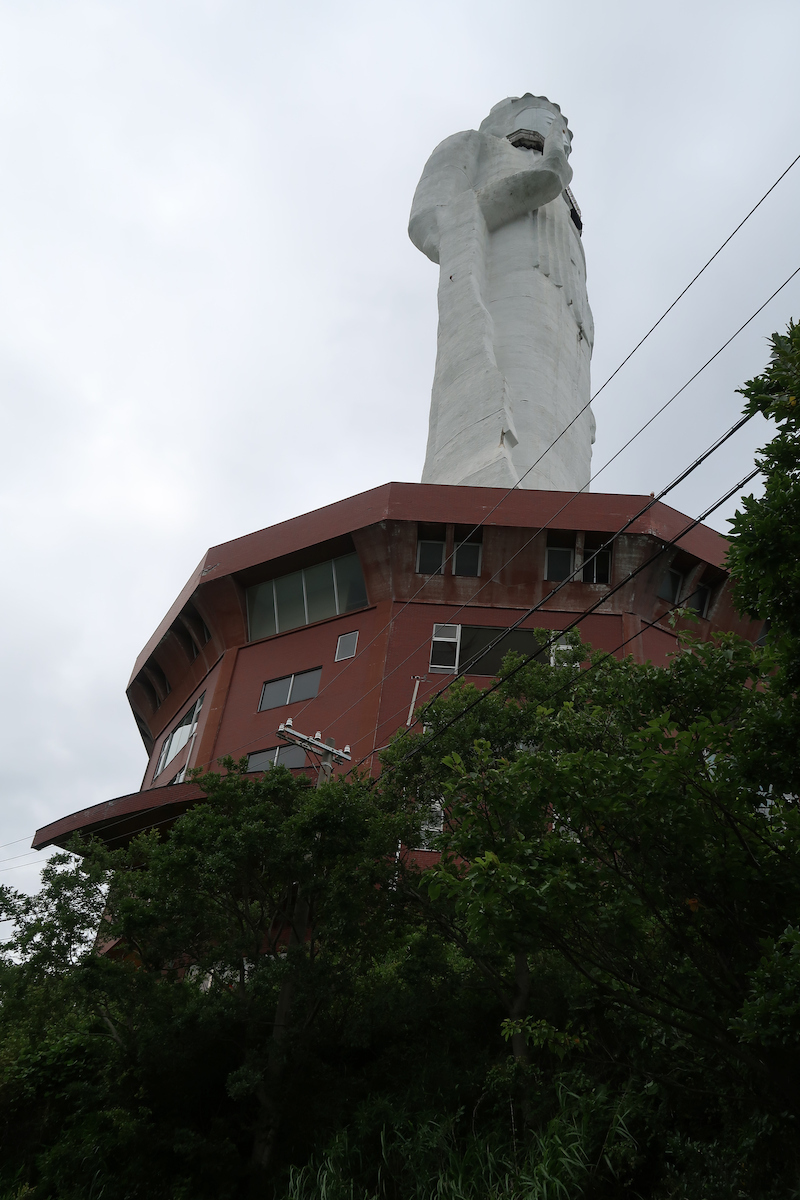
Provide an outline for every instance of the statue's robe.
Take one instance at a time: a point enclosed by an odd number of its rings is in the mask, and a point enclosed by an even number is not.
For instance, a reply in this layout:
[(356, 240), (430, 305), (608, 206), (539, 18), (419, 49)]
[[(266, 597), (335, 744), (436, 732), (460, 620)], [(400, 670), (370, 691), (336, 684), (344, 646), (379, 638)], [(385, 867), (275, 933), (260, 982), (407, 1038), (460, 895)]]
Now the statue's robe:
[[(413, 243), (440, 266), (438, 345), (423, 482), (576, 490), (588, 484), (595, 423), (589, 407), (568, 427), (589, 400), (593, 323), (586, 290), (585, 255), (564, 190), (572, 176), (563, 153), (555, 154), (549, 137), (542, 152), (514, 147), (507, 138), (472, 130), (451, 136), (438, 146), (427, 163), (415, 195), (408, 229)], [(561, 437), (536, 466), (532, 465), (560, 433)]]

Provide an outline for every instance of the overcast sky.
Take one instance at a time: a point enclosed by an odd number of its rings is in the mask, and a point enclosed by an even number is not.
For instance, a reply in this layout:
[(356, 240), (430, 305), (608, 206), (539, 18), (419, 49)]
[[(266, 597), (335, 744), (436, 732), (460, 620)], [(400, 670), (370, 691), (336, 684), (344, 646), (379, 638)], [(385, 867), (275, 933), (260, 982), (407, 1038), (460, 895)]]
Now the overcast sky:
[[(2, 397), (2, 798), (0, 843), (13, 843), (59, 815), (139, 788), (146, 757), (123, 693), (133, 661), (207, 547), (390, 480), (420, 479), (435, 351), (437, 271), (406, 238), (407, 216), (417, 179), (434, 145), (453, 132), (476, 127), (498, 99), (531, 91), (559, 102), (573, 129), (573, 189), (584, 214), (589, 294), (597, 326), (592, 382), (601, 383), (800, 149), (800, 6), (793, 0), (652, 3), (579, 0), (458, 0), (278, 4), (268, 0), (0, 0), (0, 386)], [(598, 401), (595, 470), (800, 264), (800, 163)], [(735, 420), (741, 405), (734, 389), (766, 363), (766, 336), (800, 314), (800, 275), (720, 358), (594, 485), (594, 491), (656, 491)], [(674, 504), (693, 516), (744, 475), (768, 427), (754, 422), (675, 495)], [(0, 882), (31, 889), (41, 863), (22, 840), (0, 849)], [(723, 531), (733, 504), (711, 521)]]

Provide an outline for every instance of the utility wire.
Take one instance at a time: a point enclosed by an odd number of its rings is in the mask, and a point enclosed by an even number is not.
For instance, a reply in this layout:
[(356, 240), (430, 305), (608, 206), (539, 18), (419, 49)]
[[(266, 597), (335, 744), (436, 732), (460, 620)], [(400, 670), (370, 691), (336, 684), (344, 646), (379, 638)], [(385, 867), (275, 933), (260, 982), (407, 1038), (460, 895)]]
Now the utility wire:
[[(586, 488), (648, 428), (690, 385), (735, 339), (800, 272), (799, 266), (782, 283), (694, 373), (628, 440), (623, 446), (618, 449), (581, 489), (571, 494), (556, 512), (507, 560), (500, 567), (491, 578), (483, 583), (472, 596), (455, 611), (453, 618), (474, 602), (478, 595), (508, 566), (510, 562), (547, 528), (552, 527), (552, 523)], [(361, 703), (365, 697), (385, 682), (394, 672), (398, 670), (424, 646), (423, 642), (389, 672), (384, 675), (362, 696), (336, 717), (335, 724)], [(362, 652), (366, 651), (417, 598), (429, 581), (428, 578), (365, 646)], [(469, 537), (478, 529), (507, 497), (508, 491), (494, 507), (472, 531)], [(722, 440), (726, 440), (750, 418), (743, 418), (724, 435)], [(660, 493), (658, 498), (662, 497), (687, 476), (683, 475), (673, 482), (667, 490)], [(340, 678), (344, 671), (340, 671), (318, 695), (323, 694), (325, 690)], [(298, 720), (312, 701), (310, 699), (297, 713)], [(356, 661), (358, 654), (348, 665)], [(453, 557), (455, 549), (447, 561)], [(243, 749), (244, 744), (236, 749)]]
[[(537, 655), (556, 644), (563, 635), (579, 625), (584, 619), (598, 609), (609, 598), (659, 558), (668, 548), (673, 547), (693, 529), (703, 522), (708, 516), (739, 491), (761, 471), (757, 467), (687, 525), (675, 538), (664, 541), (661, 548), (643, 562), (593, 604), (584, 610), (547, 642), (537, 649)], [(462, 710), (451, 718), (430, 737), (422, 741), (404, 756), (394, 768), (417, 754), (470, 712), (537, 656), (527, 655), (508, 673), (482, 692)]]
[[(728, 236), (694, 276), (657, 320), (644, 335), (640, 340), (607, 378), (604, 382), (593, 394), (590, 399), (568, 425), (557, 436), (542, 453), (536, 461), (525, 473), (517, 484), (507, 490), (505, 494), (474, 528), (469, 536), (471, 536), (481, 528), (489, 518), (513, 491), (517, 489), (524, 478), (542, 459), (548, 453), (575, 421), (603, 391), (606, 387), (616, 376), (650, 336), (656, 330), (666, 317), (675, 307), (678, 303), (707, 269), (745, 224), (789, 172), (800, 160), (799, 154), (787, 167), (768, 189)], [(399, 613), (393, 615), (389, 622), (371, 639), (353, 659), (349, 661), (347, 665), (344, 669), (348, 669), (381, 635), (389, 625), (400, 616), (406, 607), (411, 604), (425, 587), (430, 580), (426, 580), (410, 599), (406, 601)], [(797, 272), (796, 270), (777, 291), (761, 307), (732, 337), (724, 346), (720, 348), (712, 358), (696, 373), (683, 387), (681, 391), (685, 389), (710, 362), (722, 352), (730, 342), (755, 317), (794, 276)], [(650, 424), (671, 401), (676, 398), (681, 393), (677, 393), (668, 402), (651, 417), (647, 424)], [(28, 840), (27, 836), (14, 841), (0, 845), (0, 849)], [(596, 479), (599, 475), (614, 459), (610, 459), (592, 478), (592, 480)], [(614, 457), (617, 457), (630, 443), (633, 438), (621, 448)], [(582, 488), (571, 497), (572, 500), (585, 489)], [(343, 672), (340, 672), (331, 682), (335, 682)], [(634, 437), (638, 436), (647, 426), (646, 424)], [(301, 715), (307, 705), (305, 705), (298, 715)], [(543, 526), (541, 530), (537, 531), (537, 535), (547, 526)], [(324, 691), (332, 684), (328, 684), (323, 690)], [(454, 557), (455, 550), (450, 557)], [(563, 511), (563, 507), (558, 512)], [(443, 566), (448, 565), (445, 562)], [(12, 870), (17, 868), (8, 868)]]
[[(523, 475), (496, 503), (467, 536), (472, 536), (482, 527), (513, 491), (518, 489), (523, 480), (542, 460), (623, 368), (728, 244), (800, 159), (799, 154), (774, 182), (722, 243), (646, 333), (567, 425), (545, 449)], [(427, 579), (403, 606), (346, 665), (335, 678), (336, 680), (361, 657), (416, 598), (427, 585)], [(445, 568), (455, 554), (455, 549), (443, 565)], [(335, 680), (331, 680), (322, 690), (322, 695)], [(301, 716), (307, 705), (297, 715)]]
[[(498, 645), (510, 633), (517, 629), (521, 624), (555, 597), (560, 590), (575, 579), (597, 556), (610, 548), (614, 542), (647, 513), (653, 506), (662, 501), (667, 494), (678, 486), (751, 419), (752, 414), (747, 414), (741, 418), (704, 451), (669, 484), (655, 496), (651, 497), (643, 507), (626, 521), (617, 531), (612, 534), (577, 567), (528, 610), (511, 626), (497, 627), (497, 635), (493, 641), (485, 647), (463, 667), (433, 696), (425, 700), (426, 705), (430, 703), (450, 687), (455, 680), (465, 674), (469, 674), (471, 665)], [(515, 554), (512, 559), (541, 532), (537, 531)], [(425, 646), (429, 639), (424, 640), (404, 662)], [(466, 607), (465, 603), (453, 614), (454, 618)], [(394, 719), (403, 709), (398, 709), (388, 720)], [(404, 664), (400, 663), (395, 670)], [(496, 578), (499, 571), (492, 578)]]

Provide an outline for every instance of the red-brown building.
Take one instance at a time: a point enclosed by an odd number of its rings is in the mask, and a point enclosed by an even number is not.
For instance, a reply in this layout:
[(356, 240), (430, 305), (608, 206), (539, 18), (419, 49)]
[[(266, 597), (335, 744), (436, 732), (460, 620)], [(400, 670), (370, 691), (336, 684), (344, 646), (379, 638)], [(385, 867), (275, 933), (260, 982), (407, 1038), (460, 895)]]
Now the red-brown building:
[[(304, 770), (304, 752), (277, 737), (278, 725), (291, 716), (297, 729), (350, 746), (352, 759), (377, 772), (376, 753), (407, 720), (414, 695), (418, 705), (452, 673), (470, 663), (468, 678), (487, 683), (507, 649), (533, 650), (532, 628), (561, 629), (685, 528), (689, 518), (658, 502), (600, 555), (590, 553), (648, 504), (648, 496), (584, 494), (437, 485), (392, 483), (210, 549), (139, 656), (128, 687), (128, 697), (149, 756), (140, 791), (75, 813), (37, 831), (34, 848), (66, 843), (76, 830), (101, 835), (114, 846), (150, 825), (166, 825), (203, 794), (184, 778), (188, 767), (211, 766), (222, 756), (247, 757), (250, 770), (263, 770), (276, 761)], [(702, 638), (717, 630), (734, 630), (754, 640), (761, 627), (736, 615), (724, 566), (727, 541), (708, 527), (698, 526), (615, 593), (579, 626), (583, 637), (595, 647), (663, 664), (675, 647), (675, 633), (661, 618), (679, 600), (696, 611)], [(496, 649), (482, 653), (499, 629), (511, 625), (575, 570), (577, 574)]]

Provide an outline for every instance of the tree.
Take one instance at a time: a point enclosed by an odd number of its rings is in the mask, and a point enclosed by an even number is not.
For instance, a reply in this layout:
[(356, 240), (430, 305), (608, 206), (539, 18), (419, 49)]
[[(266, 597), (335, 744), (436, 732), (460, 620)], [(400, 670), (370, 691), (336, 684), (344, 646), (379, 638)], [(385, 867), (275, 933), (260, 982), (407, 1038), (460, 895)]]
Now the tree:
[(735, 581), (737, 598), (744, 610), (769, 622), (772, 640), (780, 647), (782, 663), (790, 687), (795, 687), (800, 679), (800, 326), (791, 320), (785, 334), (772, 334), (770, 363), (763, 374), (748, 381), (740, 391), (746, 398), (746, 413), (760, 412), (775, 423), (778, 431), (769, 444), (759, 451), (758, 460), (765, 478), (764, 496), (742, 498), (741, 509), (732, 520), (732, 543), (729, 562)]
[[(176, 1182), (190, 1194), (239, 1194), (249, 1147), (251, 1184), (261, 1196), (264, 1178), (309, 1135), (302, 1116), (318, 1109), (314, 1088), (325, 1090), (324, 1068), (315, 1058), (315, 1032), (320, 1024), (336, 1024), (388, 939), (394, 937), (396, 846), (404, 830), (402, 814), (388, 812), (363, 783), (312, 788), (282, 768), (258, 778), (245, 775), (242, 766), (227, 760), (224, 771), (199, 777), (208, 800), (180, 818), (166, 839), (155, 830), (112, 852), (98, 844), (77, 846), (79, 861), (58, 860), (47, 868), (43, 892), (33, 900), (5, 892), (6, 915), (16, 920), (16, 933), (8, 944), (3, 1011), (7, 1048), (20, 1038), (18, 1003), (43, 996), (46, 1055), (72, 1038), (66, 1051), (86, 1063), (96, 1091), (86, 1105), (60, 1092), (57, 1117), (71, 1128), (65, 1140), (40, 1112), (51, 1103), (51, 1086), (36, 1057), (34, 1029), (28, 1030), (26, 1080), (32, 1102), (27, 1118), (58, 1152), (52, 1162), (29, 1151), (23, 1177), (49, 1194), (84, 1195), (86, 1162), (93, 1157), (103, 1195), (173, 1195)], [(9, 1053), (6, 1058), (5, 1092), (24, 1087)], [(97, 1130), (111, 1109), (117, 1111), (121, 1128)], [(91, 937), (100, 926), (107, 955), (93, 953)], [(159, 1167), (171, 1179), (166, 1188), (154, 1179)], [(219, 1161), (209, 1169), (210, 1147)], [(5, 1105), (7, 1128), (15, 1121)]]
[[(800, 1002), (796, 1001), (800, 912), (800, 787), (794, 707), (770, 685), (774, 656), (730, 635), (709, 643), (687, 640), (666, 669), (594, 655), (587, 670), (577, 668), (586, 651), (575, 645), (572, 662), (554, 668), (532, 661), (455, 725), (451, 719), (475, 697), (471, 687), (456, 689), (425, 711), (426, 734), (395, 744), (383, 786), (414, 792), (423, 804), (444, 795), (448, 820), (440, 840), (441, 861), (418, 881), (426, 919), (476, 964), (504, 1006), (516, 1065), (516, 1097), (531, 1137), (556, 1111), (559, 1085), (581, 1099), (602, 1093), (613, 1103), (598, 1114), (597, 1141), (606, 1138), (621, 1104), (639, 1151), (623, 1146), (628, 1185), (645, 1194), (683, 1194), (675, 1170), (692, 1180), (692, 1161), (717, 1157), (720, 1194), (777, 1195), (797, 1183), (799, 1160), (784, 1128), (800, 1116)], [(593, 1195), (602, 1181), (584, 1179)], [(702, 1171), (693, 1186), (710, 1186)]]

